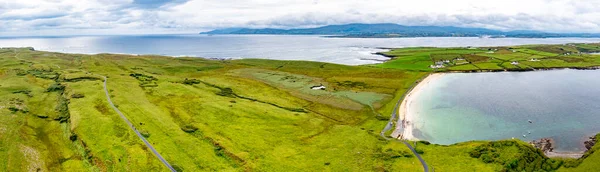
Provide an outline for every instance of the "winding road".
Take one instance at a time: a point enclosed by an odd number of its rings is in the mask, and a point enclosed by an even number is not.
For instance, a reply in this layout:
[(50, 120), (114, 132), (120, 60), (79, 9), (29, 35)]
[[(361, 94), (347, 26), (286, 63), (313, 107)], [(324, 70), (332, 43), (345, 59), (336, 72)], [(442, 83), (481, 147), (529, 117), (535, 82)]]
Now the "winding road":
[[(392, 121), (395, 121), (398, 116), (398, 114), (397, 113), (406, 94), (410, 92), (419, 82), (414, 82), (409, 88), (401, 97), (397, 102), (391, 115), (391, 117), (389, 121), (383, 130), (381, 131), (380, 136), (387, 140), (392, 140), (391, 138), (385, 136), (385, 132), (386, 132), (392, 129), (394, 125)], [(422, 157), (418, 154), (414, 148), (405, 140), (401, 140), (413, 153), (419, 160), (423, 166), (424, 172), (429, 172), (429, 167)], [(394, 140), (398, 141), (397, 139), (393, 139), (393, 140)], [(430, 75), (426, 75), (425, 77), (429, 76)]]
[(110, 96), (109, 92), (107, 88), (107, 78), (108, 77), (104, 76), (104, 90), (108, 101), (110, 105), (120, 116), (136, 134), (144, 143), (153, 153), (170, 171), (175, 172), (177, 172), (176, 171), (155, 149), (140, 133), (133, 125), (125, 116), (114, 104), (111, 99)]

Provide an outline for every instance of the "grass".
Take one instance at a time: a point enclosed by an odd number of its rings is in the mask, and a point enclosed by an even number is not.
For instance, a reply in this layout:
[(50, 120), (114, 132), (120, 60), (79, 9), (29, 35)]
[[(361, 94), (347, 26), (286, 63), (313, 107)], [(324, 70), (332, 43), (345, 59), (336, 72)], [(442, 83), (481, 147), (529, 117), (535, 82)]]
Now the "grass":
[[(513, 55), (486, 56), (487, 49), (443, 48), (403, 48), (385, 53), (396, 58), (388, 62), (376, 65), (350, 66), (316, 62), (250, 59), (238, 60), (209, 60), (197, 58), (177, 58), (158, 56), (137, 56), (106, 54), (90, 55), (66, 54), (18, 49), (2, 49), (0, 55), (0, 161), (0, 171), (159, 171), (167, 170), (108, 105), (102, 87), (104, 75), (108, 78), (109, 95), (116, 105), (167, 161), (180, 170), (187, 171), (417, 171), (422, 169), (418, 160), (401, 142), (385, 140), (379, 136), (397, 102), (410, 86), (434, 70), (428, 67), (441, 59), (451, 61), (447, 68), (438, 71), (469, 71), (514, 69), (530, 66), (534, 68), (569, 67), (589, 67), (600, 63), (599, 56), (548, 56), (537, 62), (521, 61), (522, 65), (509, 67), (503, 59), (520, 57)], [(471, 151), (490, 142), (481, 141), (445, 146), (419, 142), (416, 146), (430, 166), (439, 171), (496, 171), (503, 169), (503, 164), (487, 163), (469, 155)], [(551, 54), (530, 46), (518, 47), (519, 54), (545, 56)], [(326, 90), (311, 90), (316, 85), (326, 85)], [(585, 159), (580, 168), (588, 166)], [(581, 46), (589, 51), (594, 47)], [(501, 155), (513, 155), (510, 151)]]
[[(0, 167), (4, 171), (34, 171), (38, 169), (52, 171), (166, 171), (162, 165), (108, 106), (102, 88), (102, 76), (108, 76), (108, 87), (112, 99), (119, 108), (171, 164), (184, 171), (306, 171), (338, 170), (351, 171), (366, 171), (397, 168), (420, 169), (415, 157), (407, 157), (409, 150), (401, 144), (382, 140), (377, 133), (386, 122), (376, 119), (377, 113), (391, 114), (389, 102), (421, 73), (361, 66), (355, 67), (323, 63), (258, 60), (214, 61), (201, 59), (101, 54), (97, 55), (84, 55), (64, 54), (15, 49), (20, 59), (13, 58), (16, 53), (5, 53), (0, 56), (0, 60), (10, 65), (1, 67), (0, 89), (1, 105), (0, 111), (2, 139), (0, 156), (4, 163)], [(314, 93), (308, 86), (322, 83), (329, 87), (326, 91)], [(196, 84), (184, 84), (185, 79), (201, 81)], [(28, 110), (11, 112), (7, 106)], [(66, 109), (68, 117), (57, 119)], [(53, 73), (57, 77), (49, 77), (47, 73)], [(404, 165), (395, 166), (396, 162)], [(275, 76), (263, 74), (280, 74)]]
[[(600, 56), (590, 55), (584, 53), (595, 52), (600, 51), (597, 44), (568, 44), (564, 45), (529, 45), (506, 47), (466, 48), (407, 48), (395, 49), (383, 54), (394, 58), (386, 63), (372, 65), (377, 67), (419, 71), (434, 71), (429, 66), (439, 61), (449, 60), (449, 62), (444, 64), (445, 68), (436, 69), (436, 71), (516, 71), (542, 69), (563, 68), (591, 68), (600, 66)], [(509, 63), (516, 62), (520, 64), (514, 65)]]

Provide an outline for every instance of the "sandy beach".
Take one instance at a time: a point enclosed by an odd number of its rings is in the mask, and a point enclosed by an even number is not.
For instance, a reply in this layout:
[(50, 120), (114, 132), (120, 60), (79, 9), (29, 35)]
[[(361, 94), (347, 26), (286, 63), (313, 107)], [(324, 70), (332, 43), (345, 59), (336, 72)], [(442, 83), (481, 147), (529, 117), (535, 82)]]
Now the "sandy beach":
[(415, 126), (413, 125), (412, 121), (416, 120), (416, 115), (410, 111), (410, 106), (413, 102), (415, 97), (417, 97), (421, 93), (422, 89), (428, 86), (431, 82), (436, 80), (440, 78), (445, 74), (442, 73), (433, 73), (428, 76), (417, 84), (405, 97), (400, 106), (398, 114), (399, 115), (398, 120), (396, 124), (396, 128), (391, 136), (402, 139), (412, 140), (416, 139), (413, 134), (413, 130)]

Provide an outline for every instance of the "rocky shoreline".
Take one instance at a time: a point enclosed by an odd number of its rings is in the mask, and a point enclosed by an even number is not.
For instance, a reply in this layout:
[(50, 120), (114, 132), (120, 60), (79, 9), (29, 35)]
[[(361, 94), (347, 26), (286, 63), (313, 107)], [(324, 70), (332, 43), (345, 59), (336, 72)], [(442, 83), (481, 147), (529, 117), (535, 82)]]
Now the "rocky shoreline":
[(553, 139), (551, 138), (542, 138), (542, 139), (530, 141), (529, 144), (530, 144), (535, 147), (541, 150), (545, 153), (552, 152), (554, 151), (554, 147), (555, 143)]
[(585, 141), (584, 144), (586, 151), (582, 152), (554, 152), (554, 147), (555, 143), (554, 139), (550, 138), (544, 138), (537, 140), (530, 141), (529, 144), (530, 144), (536, 148), (540, 149), (547, 156), (552, 158), (556, 157), (565, 158), (573, 158), (577, 159), (583, 157), (583, 155), (587, 152), (592, 149), (592, 148), (597, 142), (597, 141), (596, 137), (590, 137), (589, 140)]
[(584, 142), (585, 148), (589, 151), (597, 142), (597, 138), (595, 137), (590, 137), (589, 140)]

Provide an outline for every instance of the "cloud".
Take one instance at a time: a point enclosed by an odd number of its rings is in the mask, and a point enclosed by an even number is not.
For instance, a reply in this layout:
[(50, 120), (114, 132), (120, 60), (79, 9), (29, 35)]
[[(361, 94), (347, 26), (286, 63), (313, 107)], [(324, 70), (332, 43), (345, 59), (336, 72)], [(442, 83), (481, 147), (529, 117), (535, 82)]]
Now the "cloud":
[(181, 32), (194, 33), (211, 29), (231, 27), (243, 27), (262, 28), (266, 27), (283, 28), (298, 28), (350, 23), (394, 23), (406, 25), (424, 25), (478, 27), (503, 30), (536, 30), (552, 32), (600, 32), (600, 1), (592, 0), (507, 0), (503, 1), (489, 0), (455, 0), (451, 1), (437, 0), (400, 1), (396, 0), (308, 0), (304, 1), (290, 0), (125, 0), (32, 0), (22, 1), (0, 0), (0, 34), (64, 34), (65, 30), (69, 30), (68, 34), (83, 34), (106, 33), (112, 34), (133, 33), (168, 33)]
[(155, 8), (162, 7), (168, 5), (175, 5), (187, 2), (189, 0), (134, 0), (132, 4), (132, 7), (141, 8)]

